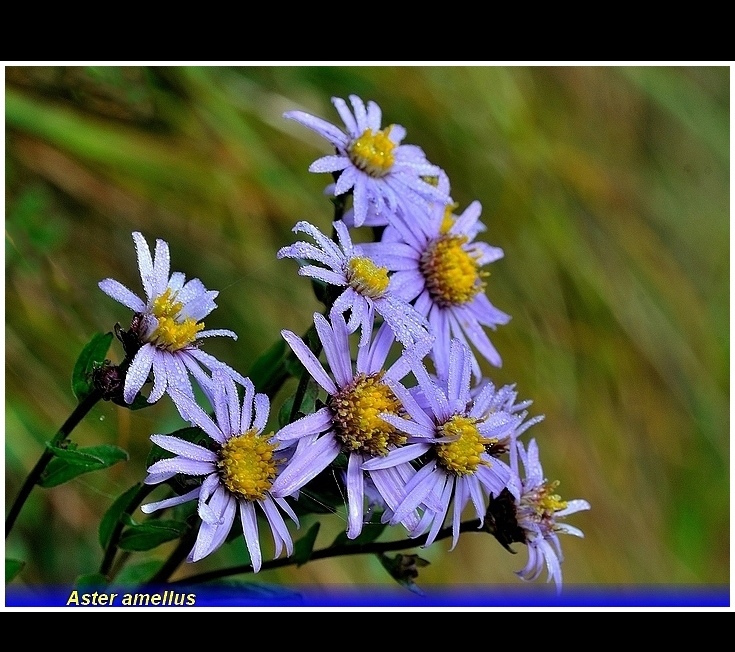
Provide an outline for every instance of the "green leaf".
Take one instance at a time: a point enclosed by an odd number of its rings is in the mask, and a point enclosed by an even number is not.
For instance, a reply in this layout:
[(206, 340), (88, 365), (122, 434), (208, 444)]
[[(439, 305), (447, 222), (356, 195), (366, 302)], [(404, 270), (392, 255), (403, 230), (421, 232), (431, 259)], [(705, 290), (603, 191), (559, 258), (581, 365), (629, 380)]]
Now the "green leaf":
[(251, 366), (249, 370), (248, 375), (255, 387), (257, 392), (269, 394), (271, 390), (280, 387), (289, 375), (285, 365), (285, 358), (287, 354), (287, 348), (285, 340), (281, 339), (275, 341), (273, 345), (257, 358)]
[(20, 560), (9, 558), (5, 558), (5, 582), (8, 583), (12, 581), (20, 572), (25, 566), (26, 562)]
[(127, 512), (123, 512), (120, 517), (120, 521), (125, 525), (134, 527), (140, 524)]
[(377, 555), (383, 566), (398, 583), (414, 593), (422, 596), (426, 594), (414, 583), (419, 573), (418, 568), (428, 566), (430, 562), (420, 557), (416, 554), (404, 554), (400, 553), (391, 558), (383, 552)]
[(282, 428), (290, 422), (290, 416), (292, 409), (295, 396), (291, 395), (285, 399), (281, 406), (279, 410), (278, 417), (278, 422), (279, 428)]
[(54, 452), (55, 456), (48, 464), (38, 483), (40, 487), (48, 488), (60, 485), (80, 475), (109, 467), (121, 461), (126, 461), (130, 458), (124, 449), (111, 445), (100, 445), (78, 449), (72, 447), (68, 448), (48, 447)]
[(316, 521), (309, 529), (305, 535), (295, 542), (293, 558), (298, 567), (306, 563), (310, 559), (313, 549), (320, 527), (320, 523)]
[(83, 400), (93, 391), (92, 373), (96, 365), (100, 364), (104, 361), (113, 338), (113, 332), (99, 333), (94, 335), (88, 344), (84, 347), (77, 360), (74, 367), (72, 377), (72, 391), (79, 402)]
[(128, 508), (132, 500), (137, 494), (142, 485), (141, 483), (137, 483), (117, 498), (103, 516), (99, 525), (98, 534), (100, 545), (104, 551), (109, 544), (114, 530), (119, 522), (122, 515)]
[(121, 407), (131, 410), (138, 410), (155, 404), (153, 403), (149, 403), (146, 398), (142, 394), (138, 393), (135, 397), (132, 403), (127, 403), (121, 398), (113, 398), (112, 402)]
[(288, 375), (292, 376), (296, 378), (300, 378), (306, 371), (303, 365), (295, 355), (287, 355), (284, 359), (284, 365)]
[(104, 444), (100, 445), (82, 448), (70, 447), (64, 448), (49, 446), (49, 449), (53, 451), (56, 457), (72, 464), (87, 466), (105, 465), (110, 466), (120, 461), (128, 459), (128, 453), (123, 449), (114, 445)]
[(121, 535), (118, 547), (123, 550), (130, 551), (147, 551), (164, 543), (181, 537), (190, 527), (185, 523), (171, 520), (153, 520), (143, 523), (128, 527)]
[[(316, 411), (316, 404), (320, 388), (314, 379), (309, 377), (299, 409), (296, 414), (294, 420), (301, 417), (312, 413)], [(288, 397), (281, 406), (278, 416), (279, 426), (283, 427), (291, 422), (291, 414), (295, 397), (295, 394)]]
[(148, 560), (136, 564), (126, 565), (119, 573), (114, 581), (115, 585), (130, 586), (137, 586), (145, 583), (152, 579), (158, 570), (162, 567), (163, 563), (161, 560)]

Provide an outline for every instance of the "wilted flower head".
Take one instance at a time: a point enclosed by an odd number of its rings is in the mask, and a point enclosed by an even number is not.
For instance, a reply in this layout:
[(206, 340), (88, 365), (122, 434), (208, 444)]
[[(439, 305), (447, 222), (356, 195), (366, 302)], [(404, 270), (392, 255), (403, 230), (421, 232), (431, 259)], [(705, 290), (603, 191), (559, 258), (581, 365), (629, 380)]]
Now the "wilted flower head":
[(312, 172), (340, 173), (333, 191), (336, 196), (353, 190), (354, 226), (362, 226), (369, 212), (383, 217), (398, 208), (428, 199), (446, 204), (451, 202), (451, 198), (427, 181), (425, 177), (437, 177), (441, 168), (428, 162), (422, 149), (414, 145), (400, 145), (407, 132), (400, 124), (381, 128), (382, 114), (380, 107), (374, 101), (363, 102), (357, 95), (349, 95), (352, 111), (343, 99), (334, 97), (332, 101), (346, 127), (346, 132), (325, 120), (300, 111), (285, 112), (284, 117), (295, 120), (327, 139), (336, 148), (336, 154), (325, 156), (314, 161), (308, 169)]
[(516, 500), (516, 519), (527, 544), (529, 557), (526, 566), (516, 573), (523, 579), (529, 581), (536, 580), (545, 567), (548, 574), (547, 581), (555, 580), (557, 591), (561, 591), (562, 581), (561, 564), (563, 557), (558, 534), (563, 533), (584, 537), (583, 532), (577, 528), (561, 522), (566, 516), (577, 512), (590, 509), (590, 504), (585, 500), (580, 499), (565, 501), (555, 492), (559, 482), (550, 482), (545, 478), (540, 462), (537, 442), (531, 439), (526, 450), (521, 441), (517, 442), (518, 452), (524, 468), (525, 476), (522, 480), (522, 492)]
[(154, 403), (168, 392), (176, 403), (177, 393), (193, 396), (189, 373), (204, 387), (211, 382), (203, 368), (210, 372), (219, 369), (241, 384), (246, 379), (227, 365), (201, 350), (199, 346), (202, 339), (215, 336), (237, 337), (233, 331), (222, 329), (205, 330), (201, 320), (216, 308), (217, 291), (207, 290), (198, 278), (186, 281), (183, 272), (170, 273), (170, 256), (168, 244), (163, 240), (157, 240), (153, 258), (146, 240), (139, 232), (133, 232), (139, 268), (145, 295), (145, 301), (118, 281), (110, 278), (98, 283), (101, 290), (135, 312), (131, 328), (140, 347), (135, 353), (125, 378), (123, 396), (126, 403), (132, 403), (153, 370), (154, 383), (147, 402)]

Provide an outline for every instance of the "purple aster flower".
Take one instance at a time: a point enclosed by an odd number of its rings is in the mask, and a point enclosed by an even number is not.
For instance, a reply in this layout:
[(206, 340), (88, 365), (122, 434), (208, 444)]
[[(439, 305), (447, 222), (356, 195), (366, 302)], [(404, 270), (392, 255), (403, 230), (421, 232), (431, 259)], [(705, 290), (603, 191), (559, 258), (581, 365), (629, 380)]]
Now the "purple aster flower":
[[(513, 496), (518, 496), (520, 483), (512, 469), (498, 458), (514, 442), (515, 432), (521, 421), (520, 415), (490, 409), (497, 397), (494, 386), (487, 382), (473, 398), (470, 390), (471, 372), (471, 354), (468, 348), (455, 338), (451, 344), (447, 375), (438, 382), (429, 375), (423, 364), (414, 361), (412, 370), (419, 384), (422, 400), (404, 401), (406, 416), (386, 414), (380, 416), (397, 429), (416, 438), (412, 451), (413, 458), (421, 461), (422, 466), (406, 485), (404, 498), (394, 512), (391, 524), (399, 522), (406, 514), (418, 508), (423, 508), (420, 524), (409, 533), (413, 538), (429, 530), (425, 546), (434, 542), (452, 504), (453, 549), (458, 542), (461, 513), (470, 501), (483, 527), (487, 496), (495, 496), (507, 488)], [(396, 453), (391, 452), (387, 456), (367, 461), (362, 468), (371, 471), (390, 466)], [(406, 462), (404, 454), (400, 461)]]
[[(590, 509), (590, 504), (585, 500), (580, 499), (564, 501), (555, 492), (559, 482), (550, 482), (545, 478), (539, 458), (538, 446), (535, 439), (531, 439), (527, 451), (520, 441), (516, 442), (525, 473), (522, 483), (522, 491), (516, 499), (516, 520), (525, 538), (529, 555), (527, 565), (516, 574), (524, 580), (531, 581), (537, 579), (545, 567), (547, 571), (547, 582), (553, 579), (556, 585), (557, 593), (561, 591), (562, 581), (561, 564), (563, 557), (558, 534), (563, 533), (583, 537), (583, 532), (577, 528), (559, 521), (567, 516), (576, 512)], [(517, 470), (517, 463), (511, 465)]]
[[(392, 272), (391, 287), (395, 294), (412, 303), (419, 313), (427, 317), (436, 343), (432, 355), (438, 375), (447, 375), (449, 343), (453, 337), (473, 347), (493, 366), (501, 366), (501, 357), (485, 332), (484, 327), (495, 328), (508, 322), (511, 317), (491, 304), (485, 293), (485, 277), (489, 274), (481, 268), (503, 257), (502, 249), (473, 239), (485, 228), (479, 220), (481, 205), (476, 200), (460, 215), (454, 215), (451, 208), (435, 204), (426, 219), (422, 216), (411, 217), (396, 212), (380, 243), (360, 244), (360, 252)], [(472, 355), (473, 373), (478, 380), (483, 376), (478, 362)]]
[(201, 485), (182, 495), (143, 505), (141, 511), (148, 513), (192, 500), (198, 500), (198, 513), (202, 520), (195, 544), (188, 557), (189, 562), (198, 561), (218, 549), (225, 540), (238, 512), (254, 572), (260, 571), (262, 561), (258, 524), (258, 511), (262, 512), (273, 537), (276, 558), (285, 549), (289, 557), (293, 552), (293, 542), (281, 512), (285, 513), (298, 525), (298, 518), (284, 497), (274, 497), (271, 490), (274, 480), (286, 469), (291, 452), (271, 434), (263, 434), (271, 410), (267, 395), (255, 393), (252, 382), (246, 378), (244, 384), (244, 396), (241, 404), (234, 381), (220, 370), (215, 370), (213, 377), (214, 381), (206, 393), (210, 399), (214, 412), (214, 420), (187, 395), (178, 396), (178, 402), (186, 419), (204, 431), (212, 439), (212, 446), (205, 447), (168, 435), (152, 435), (150, 440), (165, 450), (174, 453), (175, 457), (158, 461), (149, 467), (145, 484), (158, 484), (178, 474), (204, 477)]
[(285, 118), (292, 119), (311, 129), (326, 139), (334, 146), (336, 153), (318, 159), (311, 164), (308, 171), (320, 173), (340, 173), (333, 190), (336, 196), (353, 190), (354, 226), (362, 226), (369, 212), (380, 215), (394, 211), (398, 207), (429, 199), (445, 204), (452, 202), (450, 197), (425, 180), (426, 177), (437, 177), (441, 169), (428, 162), (422, 149), (414, 145), (400, 145), (407, 132), (402, 126), (394, 125), (381, 129), (382, 111), (374, 101), (368, 101), (367, 106), (357, 95), (349, 95), (352, 111), (343, 99), (334, 97), (332, 101), (345, 125), (346, 133), (331, 123), (301, 111), (289, 111), (284, 114)]
[[(375, 502), (371, 492), (374, 485), (388, 507), (383, 515), (385, 520), (392, 517), (405, 486), (415, 471), (410, 464), (402, 464), (400, 455), (393, 457), (391, 467), (369, 472), (371, 485), (367, 487), (362, 468), (364, 462), (406, 449), (410, 455), (411, 447), (408, 437), (384, 420), (387, 413), (398, 417), (405, 412), (402, 400), (410, 400), (408, 393), (398, 382), (410, 371), (412, 357), (423, 358), (432, 344), (427, 338), (407, 349), (387, 370), (383, 368), (395, 338), (385, 323), (372, 341), (358, 348), (357, 358), (353, 369), (346, 322), (340, 313), (331, 314), (331, 323), (317, 312), (313, 318), (331, 373), (331, 377), (300, 337), (286, 329), (281, 334), (312, 377), (329, 395), (324, 407), (283, 427), (275, 436), (283, 442), (301, 441), (306, 438), (316, 438), (316, 443), (309, 451), (293, 461), (275, 481), (272, 491), (274, 496), (288, 495), (299, 489), (330, 465), (342, 451), (348, 456), (346, 476), (348, 523), (347, 536), (353, 539), (360, 534), (364, 520), (366, 495), (370, 504)], [(407, 527), (418, 526), (418, 516), (410, 510), (404, 510), (400, 520)]]
[(333, 303), (332, 312), (344, 313), (349, 310), (350, 316), (347, 326), (350, 334), (361, 327), (360, 347), (366, 345), (372, 332), (376, 313), (380, 315), (389, 326), (398, 340), (405, 346), (426, 338), (428, 323), (408, 302), (396, 296), (391, 289), (391, 282), (386, 269), (379, 267), (368, 257), (361, 255), (352, 242), (346, 225), (339, 220), (333, 223), (338, 239), (336, 244), (314, 226), (301, 220), (292, 231), (309, 233), (318, 246), (305, 242), (299, 242), (281, 249), (277, 253), (278, 258), (290, 258), (312, 260), (322, 265), (305, 265), (299, 268), (298, 273), (345, 289)]
[(146, 240), (138, 231), (132, 234), (136, 247), (140, 274), (146, 297), (145, 301), (118, 281), (110, 278), (101, 281), (98, 287), (112, 298), (134, 311), (133, 329), (142, 345), (135, 354), (126, 375), (123, 396), (126, 403), (132, 403), (153, 370), (154, 383), (148, 399), (149, 403), (157, 402), (167, 391), (173, 399), (177, 393), (193, 396), (189, 373), (203, 386), (211, 381), (202, 368), (211, 372), (218, 368), (242, 385), (245, 379), (237, 372), (199, 348), (202, 338), (217, 336), (237, 337), (233, 331), (222, 329), (204, 330), (204, 323), (200, 321), (216, 308), (217, 291), (208, 291), (199, 279), (195, 278), (186, 282), (184, 273), (178, 272), (170, 273), (170, 257), (168, 243), (157, 239), (153, 259)]

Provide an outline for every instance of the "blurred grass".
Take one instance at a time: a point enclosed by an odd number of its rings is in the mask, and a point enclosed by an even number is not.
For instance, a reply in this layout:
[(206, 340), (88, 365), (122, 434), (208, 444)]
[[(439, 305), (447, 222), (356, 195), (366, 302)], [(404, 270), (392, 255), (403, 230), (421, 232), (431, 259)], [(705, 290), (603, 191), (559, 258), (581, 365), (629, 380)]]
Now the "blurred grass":
[[(587, 498), (593, 510), (572, 517), (586, 539), (564, 538), (564, 578), (568, 583), (723, 583), (729, 581), (729, 68), (725, 66), (649, 66), (456, 67), (452, 66), (5, 67), (6, 145), (5, 505), (9, 504), (43, 447), (74, 406), (69, 379), (76, 356), (92, 334), (129, 319), (129, 313), (98, 290), (97, 281), (110, 276), (139, 291), (131, 231), (170, 241), (173, 267), (221, 292), (207, 327), (235, 329), (239, 341), (209, 341), (207, 349), (244, 373), (285, 327), (303, 333), (319, 305), (292, 265), (275, 259), (277, 249), (294, 241), (290, 229), (301, 218), (327, 228), (332, 209), (322, 192), (328, 177), (307, 173), (309, 163), (328, 149), (312, 132), (281, 117), (284, 110), (300, 108), (338, 123), (330, 98), (356, 93), (381, 105), (385, 122), (405, 125), (410, 142), (448, 172), (460, 210), (476, 199), (482, 202), (487, 241), (504, 249), (506, 258), (492, 266), (487, 296), (514, 319), (492, 336), (505, 361), (502, 369), (485, 369), (497, 383), (516, 382), (520, 397), (533, 399), (532, 411), (547, 418), (528, 433), (538, 439), (547, 477), (560, 479), (563, 498)], [(183, 424), (164, 402), (136, 414), (103, 403), (74, 433), (79, 444), (116, 443), (131, 451), (131, 461), (49, 490), (35, 489), (6, 545), (6, 556), (27, 561), (19, 583), (62, 583), (96, 570), (102, 555), (95, 538), (99, 518), (115, 498), (142, 477), (150, 433), (172, 431)], [(451, 553), (443, 541), (420, 553), (432, 563), (421, 571), (420, 584), (512, 584), (527, 554), (510, 555), (484, 534), (467, 534)], [(262, 573), (262, 581), (309, 584), (391, 584), (376, 559), (357, 557)], [(197, 571), (238, 563), (244, 547), (236, 540), (196, 566)], [(345, 525), (337, 515), (323, 525), (319, 543), (328, 543)], [(170, 549), (163, 546), (150, 555), (163, 558)]]

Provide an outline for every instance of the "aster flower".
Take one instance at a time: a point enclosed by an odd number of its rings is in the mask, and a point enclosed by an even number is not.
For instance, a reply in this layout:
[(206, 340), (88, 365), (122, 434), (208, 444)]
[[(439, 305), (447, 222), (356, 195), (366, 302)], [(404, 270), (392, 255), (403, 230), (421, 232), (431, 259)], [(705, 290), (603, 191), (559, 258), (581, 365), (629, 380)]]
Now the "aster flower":
[(292, 230), (297, 233), (302, 232), (309, 234), (319, 246), (302, 241), (280, 249), (277, 254), (277, 258), (291, 258), (316, 261), (322, 265), (305, 265), (300, 267), (298, 273), (345, 289), (334, 301), (331, 311), (343, 313), (350, 310), (350, 317), (347, 326), (351, 334), (361, 327), (360, 347), (366, 345), (372, 333), (376, 312), (388, 323), (396, 338), (405, 346), (427, 337), (427, 321), (406, 301), (395, 296), (391, 289), (391, 281), (385, 268), (378, 267), (369, 257), (361, 255), (353, 244), (346, 225), (339, 220), (333, 223), (339, 243), (334, 242), (314, 226), (304, 221), (299, 221)]
[(157, 240), (153, 258), (146, 241), (139, 231), (132, 234), (136, 247), (139, 269), (146, 297), (145, 301), (118, 281), (110, 278), (100, 281), (99, 286), (102, 291), (134, 312), (131, 330), (137, 337), (140, 347), (135, 354), (125, 377), (123, 396), (126, 403), (132, 403), (153, 370), (154, 383), (148, 399), (149, 403), (157, 402), (167, 391), (173, 399), (179, 393), (193, 397), (189, 375), (194, 376), (201, 385), (209, 384), (209, 378), (204, 371), (222, 370), (242, 385), (245, 379), (237, 372), (199, 348), (201, 339), (216, 336), (237, 337), (233, 331), (222, 329), (204, 330), (204, 324), (201, 320), (216, 308), (217, 291), (207, 290), (199, 279), (195, 278), (186, 282), (184, 273), (178, 272), (170, 273), (170, 256), (168, 244), (162, 240)]
[(198, 513), (202, 520), (196, 541), (187, 559), (190, 563), (202, 559), (220, 547), (228, 535), (238, 513), (254, 572), (259, 571), (262, 563), (257, 514), (261, 510), (273, 536), (276, 558), (285, 550), (289, 557), (293, 552), (293, 542), (281, 510), (298, 525), (298, 518), (284, 498), (273, 496), (271, 489), (274, 481), (286, 467), (291, 451), (284, 451), (284, 445), (275, 438), (273, 433), (263, 434), (271, 410), (267, 395), (255, 393), (252, 382), (246, 378), (244, 384), (244, 396), (241, 404), (233, 379), (217, 369), (214, 374), (212, 386), (204, 392), (209, 396), (215, 415), (214, 420), (186, 395), (177, 397), (183, 414), (191, 424), (202, 429), (212, 440), (211, 446), (205, 447), (168, 435), (152, 435), (151, 440), (164, 450), (174, 453), (175, 457), (157, 461), (148, 468), (147, 484), (158, 484), (178, 474), (203, 477), (201, 485), (182, 495), (143, 505), (142, 512), (148, 513), (194, 500), (198, 500)]
[[(431, 355), (439, 375), (446, 375), (448, 367), (449, 342), (454, 337), (473, 347), (491, 364), (499, 367), (502, 363), (501, 357), (485, 332), (484, 327), (495, 328), (508, 322), (510, 316), (493, 306), (485, 294), (487, 272), (482, 267), (503, 257), (502, 249), (473, 239), (486, 227), (479, 221), (482, 205), (474, 200), (461, 215), (454, 215), (453, 208), (435, 203), (427, 216), (412, 217), (396, 212), (380, 243), (367, 243), (360, 245), (360, 251), (391, 272), (391, 288), (396, 295), (412, 303), (420, 314), (428, 318), (431, 333), (436, 336), (436, 345)], [(478, 380), (483, 376), (477, 359), (472, 355), (473, 373)]]
[(400, 145), (406, 134), (405, 127), (393, 124), (381, 130), (382, 114), (380, 107), (374, 101), (363, 102), (357, 95), (349, 95), (352, 111), (343, 99), (334, 97), (332, 101), (346, 127), (346, 132), (329, 122), (301, 111), (289, 111), (284, 114), (285, 118), (292, 119), (318, 133), (334, 146), (336, 153), (318, 159), (311, 164), (308, 171), (320, 173), (340, 173), (333, 190), (336, 196), (353, 190), (354, 226), (363, 225), (369, 212), (379, 215), (394, 211), (398, 207), (428, 199), (447, 204), (451, 198), (426, 181), (425, 177), (436, 177), (441, 169), (428, 162), (422, 149), (414, 145)]
[(555, 492), (559, 482), (550, 482), (545, 478), (539, 458), (538, 446), (535, 439), (531, 439), (526, 450), (520, 441), (516, 442), (519, 454), (524, 468), (525, 476), (522, 480), (522, 490), (515, 503), (516, 520), (522, 537), (527, 545), (529, 557), (526, 566), (516, 574), (526, 581), (532, 581), (538, 578), (545, 566), (547, 573), (547, 582), (554, 580), (558, 593), (562, 586), (561, 563), (564, 561), (558, 534), (563, 533), (583, 537), (583, 532), (575, 527), (560, 521), (565, 517), (576, 512), (590, 509), (590, 504), (585, 500), (579, 499), (564, 501)]
[[(471, 501), (482, 527), (486, 510), (486, 496), (495, 496), (507, 488), (515, 496), (519, 496), (519, 481), (511, 468), (498, 458), (515, 440), (515, 432), (522, 420), (519, 415), (490, 409), (496, 399), (495, 387), (487, 382), (473, 398), (470, 388), (471, 374), (470, 350), (456, 338), (451, 343), (447, 375), (438, 382), (431, 378), (423, 364), (414, 362), (412, 370), (419, 384), (422, 401), (403, 401), (407, 415), (380, 414), (382, 418), (398, 430), (416, 438), (410, 454), (423, 465), (406, 485), (404, 498), (394, 512), (391, 524), (399, 522), (405, 514), (419, 508), (424, 509), (420, 522), (409, 534), (414, 538), (429, 530), (425, 547), (433, 542), (442, 526), (452, 505), (452, 549), (457, 545), (462, 511)], [(406, 462), (406, 452), (400, 451), (366, 461), (362, 468), (369, 471), (391, 466), (395, 458)], [(422, 402), (428, 406), (428, 411), (422, 407)]]
[[(384, 514), (385, 519), (390, 517), (402, 494), (403, 487), (415, 471), (410, 464), (402, 464), (399, 456), (390, 467), (371, 472), (367, 486), (362, 469), (366, 460), (383, 457), (406, 445), (409, 438), (384, 420), (386, 414), (400, 415), (405, 410), (400, 397), (411, 399), (399, 382), (410, 370), (412, 356), (422, 358), (431, 346), (430, 340), (423, 340), (404, 352), (388, 369), (383, 369), (394, 339), (389, 327), (383, 324), (372, 341), (359, 348), (353, 370), (346, 323), (341, 313), (332, 313), (331, 322), (316, 312), (314, 320), (330, 371), (330, 375), (300, 337), (288, 330), (281, 331), (285, 340), (313, 378), (328, 394), (326, 405), (315, 412), (283, 427), (276, 435), (281, 442), (292, 442), (315, 437), (316, 444), (309, 451), (293, 461), (275, 481), (272, 491), (274, 496), (288, 495), (299, 489), (325, 469), (343, 452), (348, 458), (346, 476), (348, 522), (347, 537), (354, 538), (360, 534), (365, 516), (365, 497), (371, 505), (375, 503), (373, 487), (379, 492), (387, 508)], [(418, 525), (417, 514), (404, 509), (400, 521), (410, 528)]]

